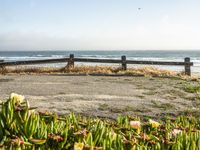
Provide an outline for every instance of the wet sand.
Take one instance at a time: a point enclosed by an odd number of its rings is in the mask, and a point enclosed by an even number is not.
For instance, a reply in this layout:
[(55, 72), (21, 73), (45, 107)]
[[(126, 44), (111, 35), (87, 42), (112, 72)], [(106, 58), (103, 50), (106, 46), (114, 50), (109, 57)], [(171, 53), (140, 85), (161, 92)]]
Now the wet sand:
[(117, 77), (95, 76), (69, 76), (60, 74), (62, 75), (0, 75), (0, 99), (4, 100), (13, 92), (24, 95), (29, 101), (32, 106), (36, 106), (39, 111), (44, 111), (46, 110), (55, 112), (61, 114), (65, 114), (73, 112), (90, 116), (97, 116), (113, 118), (121, 114), (127, 114), (141, 116), (161, 117), (168, 115), (172, 116), (185, 113), (191, 111), (199, 114), (200, 103), (194, 101), (196, 95), (193, 93), (187, 93), (184, 89), (185, 85), (190, 84), (199, 84), (194, 81), (190, 81), (190, 82), (175, 78), (132, 77)]

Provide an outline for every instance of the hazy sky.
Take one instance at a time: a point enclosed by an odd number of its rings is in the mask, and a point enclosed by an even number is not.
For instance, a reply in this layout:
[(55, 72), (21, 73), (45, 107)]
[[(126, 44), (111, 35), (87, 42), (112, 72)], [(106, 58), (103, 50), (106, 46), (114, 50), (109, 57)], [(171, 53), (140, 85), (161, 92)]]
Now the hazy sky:
[(150, 49), (200, 49), (200, 0), (0, 0), (0, 50), (54, 50), (58, 49), (63, 50), (113, 50)]

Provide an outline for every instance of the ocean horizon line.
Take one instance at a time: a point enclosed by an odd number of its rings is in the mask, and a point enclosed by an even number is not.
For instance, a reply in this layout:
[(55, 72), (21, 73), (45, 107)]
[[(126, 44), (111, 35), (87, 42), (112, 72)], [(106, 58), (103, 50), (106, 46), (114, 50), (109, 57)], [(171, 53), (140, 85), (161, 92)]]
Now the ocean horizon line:
[(102, 49), (92, 50), (90, 49), (86, 50), (88, 49), (80, 50), (82, 49), (72, 50), (67, 50), (57, 49), (53, 50), (53, 49), (42, 50), (38, 49), (39, 50), (0, 50), (0, 52), (20, 52), (24, 51), (22, 52), (27, 51), (27, 52), (32, 51), (200, 51), (200, 49), (131, 49), (133, 50), (129, 49), (121, 49), (123, 50), (119, 49), (121, 50), (117, 49), (110, 50), (108, 49), (104, 49), (100, 50)]

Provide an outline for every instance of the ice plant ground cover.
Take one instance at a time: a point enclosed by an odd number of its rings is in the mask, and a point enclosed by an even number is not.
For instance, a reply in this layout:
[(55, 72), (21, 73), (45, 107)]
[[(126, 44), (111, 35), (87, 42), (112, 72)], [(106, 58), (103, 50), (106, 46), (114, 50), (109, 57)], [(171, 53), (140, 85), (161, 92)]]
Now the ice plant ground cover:
[(23, 96), (15, 94), (11, 94), (10, 98), (5, 102), (1, 102), (0, 121), (0, 149), (47, 149), (92, 150), (129, 150), (162, 149), (179, 150), (184, 149), (193, 150), (200, 149), (200, 118), (182, 116), (175, 118), (168, 118), (158, 121), (150, 119), (148, 120), (140, 120), (140, 118), (135, 118), (128, 116), (120, 116), (114, 120), (109, 120), (97, 118), (90, 118), (81, 116), (77, 116), (72, 113), (65, 116), (59, 116), (55, 114), (47, 113), (41, 113), (34, 110), (34, 108), (30, 107), (29, 103)]

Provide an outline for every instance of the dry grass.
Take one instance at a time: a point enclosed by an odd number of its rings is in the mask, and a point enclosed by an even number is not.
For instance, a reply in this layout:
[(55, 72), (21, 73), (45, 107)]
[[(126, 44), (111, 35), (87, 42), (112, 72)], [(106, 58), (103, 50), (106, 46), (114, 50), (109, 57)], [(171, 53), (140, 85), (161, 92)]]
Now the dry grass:
[(41, 67), (26, 67), (23, 66), (19, 67), (12, 67), (0, 68), (0, 74), (12, 74), (12, 73), (16, 74), (20, 74), (27, 73), (27, 74), (32, 73), (36, 73), (34, 74), (41, 73), (52, 73), (61, 72), (61, 69), (59, 68)]
[(125, 71), (124, 71), (120, 68), (116, 67), (104, 66), (77, 66), (73, 68), (65, 67), (61, 68), (45, 67), (29, 67), (22, 66), (18, 67), (12, 67), (0, 68), (0, 74), (9, 74), (13, 73), (22, 74), (31, 74), (50, 73), (48, 74), (55, 73), (59, 73), (78, 74), (119, 74), (134, 75), (136, 74), (148, 76), (179, 76), (181, 75), (176, 72), (167, 70), (159, 69), (155, 67), (149, 67), (133, 68), (129, 68)]
[(67, 73), (84, 74), (109, 74), (118, 73), (121, 69), (116, 67), (102, 66), (85, 66), (81, 65), (83, 66), (79, 66), (72, 68), (66, 68), (65, 71)]
[(128, 73), (132, 74), (130, 73), (141, 74), (151, 76), (176, 76), (178, 75), (177, 72), (167, 70), (161, 69), (159, 69), (155, 67), (142, 67), (140, 68), (130, 68), (124, 73), (126, 74), (130, 74)]

